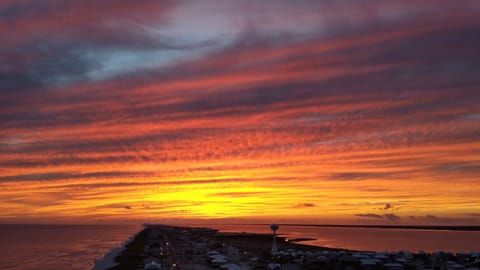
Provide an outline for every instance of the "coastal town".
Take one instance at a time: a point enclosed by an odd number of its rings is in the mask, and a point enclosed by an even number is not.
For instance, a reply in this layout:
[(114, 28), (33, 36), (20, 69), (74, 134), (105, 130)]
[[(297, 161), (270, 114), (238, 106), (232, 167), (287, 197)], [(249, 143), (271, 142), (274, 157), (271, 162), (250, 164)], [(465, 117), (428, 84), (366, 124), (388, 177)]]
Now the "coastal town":
[(357, 251), (311, 246), (300, 244), (304, 239), (291, 239), (277, 236), (278, 225), (271, 225), (272, 234), (226, 233), (208, 228), (179, 227), (149, 224), (127, 245), (122, 253), (115, 259), (117, 264), (107, 270), (187, 270), (241, 270), (245, 269), (274, 270), (332, 269), (337, 270), (415, 270), (480, 270), (480, 252), (461, 253), (441, 252), (428, 253), (422, 252), (415, 253), (407, 251), (389, 252)]

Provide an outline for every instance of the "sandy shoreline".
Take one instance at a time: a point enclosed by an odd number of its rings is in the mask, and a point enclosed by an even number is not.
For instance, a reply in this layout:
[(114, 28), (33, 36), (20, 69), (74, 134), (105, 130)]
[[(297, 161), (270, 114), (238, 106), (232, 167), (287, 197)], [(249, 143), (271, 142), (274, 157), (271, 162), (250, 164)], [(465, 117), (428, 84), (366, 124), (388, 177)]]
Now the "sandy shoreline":
[(128, 242), (118, 256), (116, 256), (114, 261), (118, 264), (112, 267), (106, 269), (110, 270), (126, 270), (137, 269), (139, 265), (143, 263), (144, 257), (144, 247), (147, 242), (148, 229), (146, 228), (138, 232), (132, 240)]
[(128, 239), (120, 246), (116, 247), (112, 249), (94, 262), (94, 267), (90, 270), (102, 270), (114, 267), (114, 266), (118, 264), (116, 262), (116, 258), (121, 255), (124, 250), (125, 250), (127, 245), (133, 241), (138, 232), (137, 232)]

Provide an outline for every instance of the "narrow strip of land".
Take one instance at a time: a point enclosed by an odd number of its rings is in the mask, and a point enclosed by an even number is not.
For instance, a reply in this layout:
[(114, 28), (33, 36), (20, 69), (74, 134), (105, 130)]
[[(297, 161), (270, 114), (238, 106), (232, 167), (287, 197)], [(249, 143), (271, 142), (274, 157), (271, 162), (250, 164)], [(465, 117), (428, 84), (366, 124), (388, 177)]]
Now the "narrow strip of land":
[[(316, 227), (328, 227), (351, 228), (368, 228), (391, 229), (398, 229), (421, 230), (438, 230), (459, 231), (480, 231), (480, 226), (446, 226), (440, 225), (442, 226), (420, 225), (347, 225), (325, 224), (278, 224), (281, 226), (293, 226)], [(252, 225), (269, 226), (269, 224), (241, 224), (244, 225)]]

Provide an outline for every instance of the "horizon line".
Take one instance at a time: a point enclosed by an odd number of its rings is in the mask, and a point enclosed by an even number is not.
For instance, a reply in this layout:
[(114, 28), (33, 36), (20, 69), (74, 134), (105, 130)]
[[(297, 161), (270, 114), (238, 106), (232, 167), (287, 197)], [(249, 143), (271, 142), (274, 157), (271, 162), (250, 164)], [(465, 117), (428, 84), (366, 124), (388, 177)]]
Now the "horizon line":
[[(372, 225), (362, 224), (358, 225), (350, 224), (309, 224), (287, 223), (278, 223), (279, 226), (287, 226), (310, 227), (355, 228), (367, 228), (390, 229), (400, 229), (423, 230), (433, 230), (456, 231), (480, 231), (480, 225), (390, 225)], [(105, 223), (95, 224), (97, 223), (85, 223), (81, 224), (77, 223), (40, 223), (42, 224), (34, 223), (0, 223), (0, 226), (7, 225), (15, 225), (44, 226), (120, 226), (137, 225), (141, 226), (146, 224), (155, 226), (156, 225), (161, 225), (179, 227), (184, 227), (188, 224), (173, 224), (151, 223), (123, 223), (119, 224)], [(234, 225), (267, 226), (271, 225), (271, 223), (198, 223), (190, 223), (188, 227), (194, 226), (205, 227), (216, 225), (229, 225), (236, 226)]]

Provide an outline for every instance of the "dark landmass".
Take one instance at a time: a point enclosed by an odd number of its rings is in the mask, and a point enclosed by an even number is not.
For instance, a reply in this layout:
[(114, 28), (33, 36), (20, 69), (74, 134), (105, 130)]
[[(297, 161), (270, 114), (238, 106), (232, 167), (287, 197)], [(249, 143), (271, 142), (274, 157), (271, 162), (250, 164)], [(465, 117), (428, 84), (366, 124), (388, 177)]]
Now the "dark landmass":
[(312, 241), (317, 239), (314, 238), (289, 238), (284, 240), (287, 241), (291, 243), (295, 243), (307, 241)]

